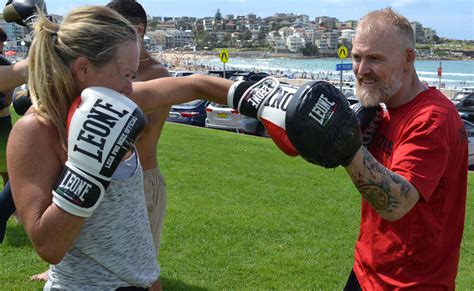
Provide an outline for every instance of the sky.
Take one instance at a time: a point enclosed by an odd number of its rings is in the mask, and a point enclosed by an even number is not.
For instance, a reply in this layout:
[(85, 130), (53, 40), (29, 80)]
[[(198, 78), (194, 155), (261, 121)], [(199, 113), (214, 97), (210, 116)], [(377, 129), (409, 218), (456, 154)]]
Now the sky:
[[(174, 17), (187, 16), (199, 17), (214, 16), (218, 8), (222, 15), (232, 14), (236, 16), (253, 13), (261, 17), (271, 16), (277, 13), (307, 14), (311, 20), (318, 16), (325, 16), (334, 17), (341, 21), (352, 20), (358, 20), (369, 11), (384, 8), (389, 6), (412, 21), (418, 21), (425, 27), (433, 28), (440, 37), (464, 40), (474, 40), (474, 1), (470, 0), (402, 0), (394, 1), (371, 0), (246, 0), (138, 0), (150, 16), (170, 16)], [(49, 13), (65, 15), (73, 8), (85, 5), (106, 5), (111, 0), (46, 0)]]

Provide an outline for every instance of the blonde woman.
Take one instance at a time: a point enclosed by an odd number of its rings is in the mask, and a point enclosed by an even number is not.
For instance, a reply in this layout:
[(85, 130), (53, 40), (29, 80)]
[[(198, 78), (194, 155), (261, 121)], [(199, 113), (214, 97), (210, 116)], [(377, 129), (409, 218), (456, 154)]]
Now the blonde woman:
[[(68, 141), (67, 122), (68, 112), (74, 100), (83, 90), (92, 86), (99, 86), (114, 90), (133, 99), (146, 114), (166, 106), (203, 97), (223, 104), (232, 81), (204, 76), (194, 76), (183, 78), (163, 78), (146, 82), (132, 83), (138, 68), (139, 60), (139, 44), (135, 28), (120, 15), (109, 8), (98, 6), (78, 8), (70, 12), (62, 24), (51, 23), (42, 15), (35, 26), (35, 38), (30, 49), (29, 86), (34, 109), (17, 122), (12, 131), (7, 149), (11, 186), (16, 206), (27, 233), (36, 251), (43, 259), (51, 264), (45, 289), (89, 290), (93, 289), (110, 290), (122, 288), (160, 290), (159, 269), (151, 235), (143, 189), (143, 177), (136, 151), (132, 148), (118, 166), (102, 199), (93, 212), (84, 215), (80, 206), (64, 203), (57, 195), (57, 183), (68, 159)], [(77, 123), (71, 122), (69, 132), (78, 130)], [(108, 98), (118, 98), (115, 93)]]

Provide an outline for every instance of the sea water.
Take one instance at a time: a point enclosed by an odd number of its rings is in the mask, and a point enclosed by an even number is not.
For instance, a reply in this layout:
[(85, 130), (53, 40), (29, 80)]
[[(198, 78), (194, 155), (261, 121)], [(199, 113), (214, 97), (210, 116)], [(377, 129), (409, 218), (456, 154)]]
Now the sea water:
[[(319, 59), (301, 59), (279, 58), (251, 58), (233, 57), (230, 54), (228, 63), (226, 63), (226, 70), (235, 69), (260, 71), (297, 78), (321, 79), (340, 80), (340, 71), (336, 71), (336, 65), (343, 63), (347, 64), (352, 62), (350, 59), (325, 58)], [(439, 86), (438, 68), (441, 66), (442, 70), (441, 75), (441, 87), (450, 88), (458, 88), (474, 86), (474, 60), (416, 60), (415, 65), (419, 78), (431, 86)], [(204, 59), (200, 61), (200, 64), (214, 69), (223, 69), (223, 65), (217, 55), (215, 58)], [(354, 76), (352, 71), (343, 71), (343, 79), (346, 81), (354, 81)]]

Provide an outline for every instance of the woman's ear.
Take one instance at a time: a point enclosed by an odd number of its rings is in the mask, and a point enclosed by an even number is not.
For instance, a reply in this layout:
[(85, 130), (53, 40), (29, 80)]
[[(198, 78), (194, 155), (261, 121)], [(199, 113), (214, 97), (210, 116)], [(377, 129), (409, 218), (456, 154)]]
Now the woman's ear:
[(85, 82), (88, 78), (89, 75), (91, 71), (91, 64), (89, 60), (84, 57), (80, 57), (73, 61), (72, 66), (72, 71), (73, 73), (80, 82)]

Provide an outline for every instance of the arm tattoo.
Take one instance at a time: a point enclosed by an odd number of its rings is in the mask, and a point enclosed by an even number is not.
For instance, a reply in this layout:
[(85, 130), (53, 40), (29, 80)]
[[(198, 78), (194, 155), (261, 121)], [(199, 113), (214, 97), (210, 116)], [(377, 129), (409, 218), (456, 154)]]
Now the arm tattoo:
[[(399, 175), (389, 170), (382, 165), (364, 148), (363, 166), (364, 166), (362, 170), (352, 175), (354, 183), (359, 191), (368, 202), (378, 211), (385, 211), (390, 212), (399, 207), (402, 202), (399, 198), (408, 198), (412, 186), (404, 179)], [(391, 189), (396, 188), (397, 184), (400, 189), (400, 196), (393, 192)]]

